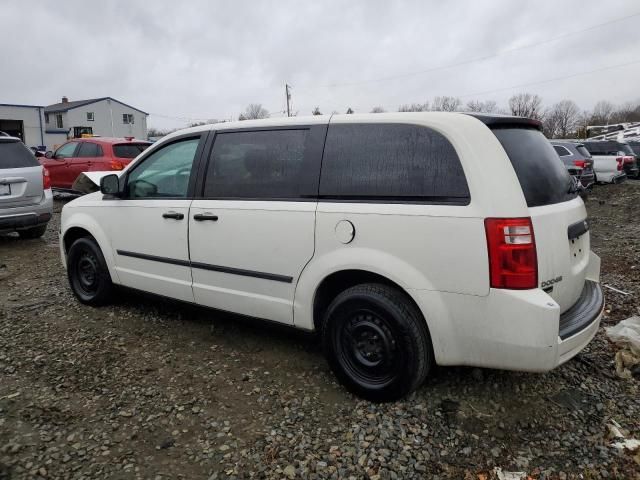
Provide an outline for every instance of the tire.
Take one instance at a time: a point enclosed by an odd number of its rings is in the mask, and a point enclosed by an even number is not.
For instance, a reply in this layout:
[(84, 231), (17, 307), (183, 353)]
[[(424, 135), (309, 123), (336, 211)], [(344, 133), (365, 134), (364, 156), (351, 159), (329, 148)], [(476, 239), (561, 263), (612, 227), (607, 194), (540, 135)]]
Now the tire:
[(75, 241), (72, 245), (67, 256), (67, 276), (73, 293), (80, 302), (88, 305), (97, 306), (108, 304), (112, 297), (113, 285), (105, 260), (99, 247), (93, 238), (84, 237)]
[(39, 238), (43, 236), (47, 228), (47, 224), (40, 226), (18, 231), (19, 236), (24, 239), (32, 239)]
[(384, 284), (360, 284), (343, 291), (331, 303), (324, 315), (322, 326), (322, 340), (324, 352), (331, 369), (342, 384), (353, 393), (368, 400), (380, 402), (397, 400), (418, 388), (424, 381), (434, 363), (432, 345), (426, 322), (416, 307), (403, 292)]

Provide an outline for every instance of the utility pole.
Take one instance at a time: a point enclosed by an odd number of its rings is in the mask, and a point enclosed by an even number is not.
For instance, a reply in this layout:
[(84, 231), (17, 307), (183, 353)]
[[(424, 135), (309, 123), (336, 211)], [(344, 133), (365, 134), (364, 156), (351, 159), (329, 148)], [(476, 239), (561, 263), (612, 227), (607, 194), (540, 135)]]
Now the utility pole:
[(291, 95), (289, 92), (289, 86), (286, 82), (285, 84), (286, 101), (287, 105), (287, 117), (290, 117), (290, 103)]

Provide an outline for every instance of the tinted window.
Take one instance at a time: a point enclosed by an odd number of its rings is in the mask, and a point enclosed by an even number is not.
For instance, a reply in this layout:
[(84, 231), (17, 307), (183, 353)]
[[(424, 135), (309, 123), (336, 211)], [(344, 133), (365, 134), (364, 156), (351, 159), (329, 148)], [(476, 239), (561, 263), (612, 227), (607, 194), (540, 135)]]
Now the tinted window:
[(567, 156), (571, 155), (571, 151), (570, 153), (569, 150), (562, 146), (555, 146), (553, 147), (559, 156)]
[(299, 198), (302, 187), (303, 166), (306, 140), (309, 130), (273, 130), (221, 133), (217, 134), (209, 163), (204, 192), (204, 197), (229, 198)]
[(320, 195), (325, 198), (360, 199), (372, 199), (461, 202), (468, 203), (469, 191), (459, 159), (451, 143), (441, 134), (425, 127), (400, 124), (337, 124), (329, 126), (323, 159), (320, 187)]
[(82, 158), (91, 157), (98, 157), (102, 156), (102, 154), (100, 146), (94, 143), (90, 142), (82, 142), (76, 155), (76, 157), (84, 157)]
[(199, 138), (174, 142), (155, 151), (136, 166), (129, 176), (127, 182), (128, 198), (143, 198), (186, 197), (188, 190), (188, 185), (194, 158), (199, 142)]
[(640, 144), (634, 143), (633, 144), (629, 144), (633, 151), (636, 156), (640, 156)]
[(16, 141), (8, 142), (0, 141), (0, 169), (7, 169), (39, 166), (39, 163), (29, 149), (21, 142)]
[(603, 141), (601, 142), (590, 142), (584, 144), (588, 151), (593, 155), (603, 155), (616, 156), (621, 149), (621, 145), (616, 142), (609, 142)]
[(576, 149), (584, 158), (591, 158), (591, 154), (589, 152), (584, 146), (580, 145), (581, 146), (577, 146)]
[(129, 143), (125, 144), (119, 144), (113, 145), (114, 156), (121, 158), (134, 158), (136, 157), (149, 146), (149, 144), (141, 143)]
[(77, 146), (77, 142), (71, 142), (61, 146), (56, 152), (55, 155), (56, 158), (66, 158), (73, 157)]
[(568, 193), (573, 185), (571, 178), (564, 165), (547, 139), (540, 131), (534, 129), (516, 128), (497, 128), (493, 131), (505, 150), (510, 159), (523, 191), (528, 206), (533, 207), (558, 203), (566, 201), (575, 197), (577, 193)]

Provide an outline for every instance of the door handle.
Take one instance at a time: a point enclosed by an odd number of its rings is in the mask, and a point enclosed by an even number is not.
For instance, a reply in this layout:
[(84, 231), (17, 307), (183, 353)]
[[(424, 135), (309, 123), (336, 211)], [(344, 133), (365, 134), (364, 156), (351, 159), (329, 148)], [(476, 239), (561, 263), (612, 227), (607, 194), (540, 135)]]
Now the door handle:
[(217, 215), (205, 214), (195, 214), (193, 217), (194, 220), (199, 221), (215, 221), (219, 220)]
[(184, 214), (175, 212), (165, 212), (167, 213), (163, 213), (162, 217), (164, 218), (171, 219), (181, 220), (184, 218)]

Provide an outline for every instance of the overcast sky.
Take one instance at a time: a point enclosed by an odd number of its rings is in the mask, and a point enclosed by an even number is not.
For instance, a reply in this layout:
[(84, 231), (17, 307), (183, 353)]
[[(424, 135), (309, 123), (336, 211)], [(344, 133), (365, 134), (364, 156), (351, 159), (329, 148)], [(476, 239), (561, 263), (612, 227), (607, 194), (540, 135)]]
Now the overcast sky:
[[(49, 104), (58, 102), (64, 94), (71, 100), (110, 96), (150, 113), (149, 127), (182, 127), (191, 120), (235, 118), (250, 103), (260, 103), (274, 115), (281, 115), (285, 105), (284, 82), (291, 84), (293, 110), (306, 115), (317, 105), (324, 114), (351, 108), (363, 113), (378, 105), (393, 111), (401, 104), (427, 101), (438, 95), (460, 96), (464, 100), (493, 100), (505, 105), (509, 96), (522, 90), (540, 94), (546, 105), (568, 97), (586, 109), (602, 98), (617, 103), (640, 99), (640, 3), (636, 0), (610, 0), (590, 3), (583, 0), (385, 1), (160, 1), (36, 1), (4, 2), (0, 9), (2, 49), (0, 75), (0, 103)], [(582, 75), (587, 72), (622, 64), (627, 65)]]

